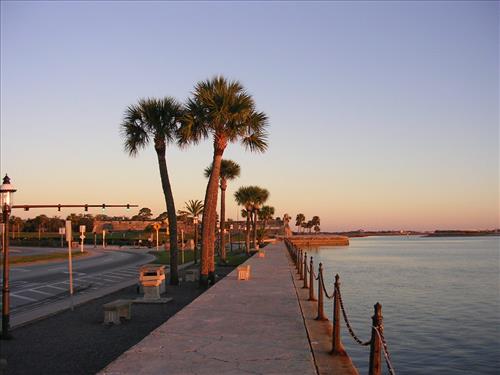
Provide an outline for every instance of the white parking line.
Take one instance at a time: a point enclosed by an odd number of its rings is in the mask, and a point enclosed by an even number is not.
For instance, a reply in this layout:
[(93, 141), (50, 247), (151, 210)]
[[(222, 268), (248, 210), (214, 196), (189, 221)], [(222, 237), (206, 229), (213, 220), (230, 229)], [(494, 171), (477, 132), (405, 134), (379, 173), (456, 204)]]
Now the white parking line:
[(42, 294), (47, 295), (53, 296), (54, 294), (41, 291), (42, 290), (32, 289), (28, 289), (29, 291)]
[(102, 276), (97, 280), (106, 282), (104, 283), (101, 282), (100, 285), (102, 285), (106, 283), (116, 283), (119, 280), (115, 279), (109, 278), (106, 276), (107, 277), (102, 277)]
[(14, 293), (10, 293), (10, 296), (15, 297), (21, 299), (27, 300), (33, 302), (37, 301), (38, 300), (27, 297), (18, 295)]
[(52, 285), (46, 285), (43, 287), (55, 288), (53, 289), (63, 290), (65, 291), (69, 289), (65, 288), (63, 288)]
[(121, 280), (125, 277), (121, 276), (113, 276), (113, 273), (108, 273), (104, 275), (99, 276), (105, 278), (117, 279)]
[[(86, 273), (73, 271), (73, 275), (87, 275)], [(66, 274), (70, 274), (69, 273), (68, 271), (66, 271), (62, 273)]]

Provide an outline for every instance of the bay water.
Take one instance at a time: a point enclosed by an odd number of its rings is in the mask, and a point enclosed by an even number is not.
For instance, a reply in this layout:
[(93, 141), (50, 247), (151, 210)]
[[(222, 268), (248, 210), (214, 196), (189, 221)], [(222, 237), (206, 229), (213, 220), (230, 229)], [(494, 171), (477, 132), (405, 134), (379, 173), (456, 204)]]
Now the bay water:
[[(325, 280), (329, 294), (333, 289), (334, 274), (340, 275), (342, 297), (350, 320), (357, 335), (364, 341), (370, 339), (373, 304), (381, 302), (384, 322), (384, 333), (395, 370), (397, 374), (500, 374), (500, 237), (456, 237), (384, 236), (376, 237), (350, 238), (350, 246), (305, 248), (313, 258), (316, 270), (319, 262), (323, 263)], [(344, 346), (362, 375), (368, 372), (369, 347), (363, 347), (354, 343), (343, 322), (342, 334)], [(333, 306), (331, 300), (325, 300), (325, 310), (331, 320)]]

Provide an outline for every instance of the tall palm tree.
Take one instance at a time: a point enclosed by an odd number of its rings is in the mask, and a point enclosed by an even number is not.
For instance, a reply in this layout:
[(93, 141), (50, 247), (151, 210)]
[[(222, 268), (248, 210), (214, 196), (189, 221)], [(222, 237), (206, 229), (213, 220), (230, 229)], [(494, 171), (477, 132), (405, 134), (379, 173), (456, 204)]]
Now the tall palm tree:
[(192, 98), (188, 99), (186, 106), (187, 112), (180, 130), (179, 144), (197, 143), (203, 139), (211, 138), (213, 142), (213, 152), (212, 171), (207, 186), (204, 203), (204, 219), (202, 225), (202, 255), (200, 284), (207, 286), (209, 281), (215, 282), (214, 244), (215, 240), (216, 209), (222, 156), (228, 144), (240, 141), (244, 147), (251, 151), (264, 152), (267, 148), (267, 131), (268, 119), (265, 113), (257, 111), (252, 97), (238, 81), (231, 81), (221, 76), (217, 76), (211, 79), (199, 82), (195, 86)]
[(177, 237), (177, 223), (175, 205), (168, 173), (166, 158), (166, 153), (167, 145), (175, 141), (178, 129), (183, 112), (182, 105), (175, 99), (171, 97), (167, 97), (160, 99), (152, 98), (144, 99), (140, 99), (137, 105), (131, 105), (126, 109), (121, 127), (125, 151), (131, 156), (136, 156), (140, 150), (144, 148), (151, 142), (153, 143), (157, 156), (162, 186), (169, 220), (170, 242), (170, 269), (171, 274), (170, 283), (173, 285), (178, 285), (178, 273), (177, 264), (178, 260)]
[(302, 223), (306, 222), (305, 221), (305, 215), (301, 213), (298, 213), (296, 217), (296, 225), (298, 228), (299, 234), (300, 232), (300, 228), (302, 227)]
[(198, 235), (198, 221), (199, 217), (203, 212), (203, 203), (199, 200), (190, 200), (184, 203), (185, 205), (185, 210), (180, 211), (180, 213), (189, 215), (193, 219), (194, 227), (194, 262), (196, 265), (197, 261)]
[[(223, 262), (226, 262), (226, 258), (225, 237), (224, 233), (225, 227), (225, 194), (227, 187), (227, 181), (232, 180), (240, 176), (240, 166), (235, 162), (231, 160), (223, 159), (221, 160), (220, 179), (221, 200), (220, 205), (220, 224), (221, 232), (220, 241), (221, 257)], [(212, 172), (212, 165), (205, 169), (204, 173), (205, 177), (209, 178)]]

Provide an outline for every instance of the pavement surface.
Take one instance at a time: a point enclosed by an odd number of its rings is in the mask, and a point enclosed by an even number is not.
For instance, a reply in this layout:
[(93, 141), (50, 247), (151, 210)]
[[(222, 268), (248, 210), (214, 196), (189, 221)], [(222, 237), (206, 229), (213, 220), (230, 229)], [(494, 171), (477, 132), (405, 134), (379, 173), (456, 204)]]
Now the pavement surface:
[(293, 282), (284, 244), (280, 243), (265, 247), (266, 258), (251, 257), (245, 264), (251, 265), (251, 278), (247, 281), (238, 281), (236, 270), (231, 273), (166, 322), (104, 369), (100, 374), (257, 374), (295, 374), (305, 375), (317, 373), (295, 288)]
[[(119, 299), (134, 299), (138, 297), (135, 285), (77, 306), (73, 311), (67, 309), (54, 315), (30, 323), (12, 330), (13, 340), (0, 341), (0, 357), (8, 363), (2, 372), (0, 364), (0, 375), (62, 375), (95, 374), (163, 323), (204, 292), (195, 282), (182, 282), (180, 286), (166, 286), (166, 297), (174, 298), (171, 302), (164, 304), (132, 304), (132, 319), (119, 325), (103, 325), (103, 304)], [(232, 267), (218, 267), (217, 272), (221, 278), (232, 270)], [(179, 271), (182, 278), (185, 271)]]
[[(62, 261), (38, 263), (26, 265), (16, 265), (11, 267), (10, 280), (11, 327), (15, 327), (30, 321), (70, 307), (71, 303), (69, 296), (69, 276), (67, 259)], [(93, 256), (73, 257), (73, 285), (74, 291), (73, 304), (81, 303), (115, 291), (136, 283), (138, 279), (138, 270), (140, 265), (150, 262), (155, 259), (153, 255), (147, 254), (147, 250), (134, 250), (123, 248), (119, 250), (115, 249), (101, 250), (89, 249)]]

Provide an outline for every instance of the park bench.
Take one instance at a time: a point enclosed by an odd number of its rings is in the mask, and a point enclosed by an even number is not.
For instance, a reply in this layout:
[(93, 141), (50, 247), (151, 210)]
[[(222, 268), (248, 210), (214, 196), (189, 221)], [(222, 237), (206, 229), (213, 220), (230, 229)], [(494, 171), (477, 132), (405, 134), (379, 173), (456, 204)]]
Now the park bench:
[(115, 324), (120, 324), (120, 318), (124, 318), (130, 321), (131, 317), (131, 310), (132, 300), (125, 300), (119, 299), (112, 302), (103, 305), (104, 311), (104, 324), (112, 323)]

